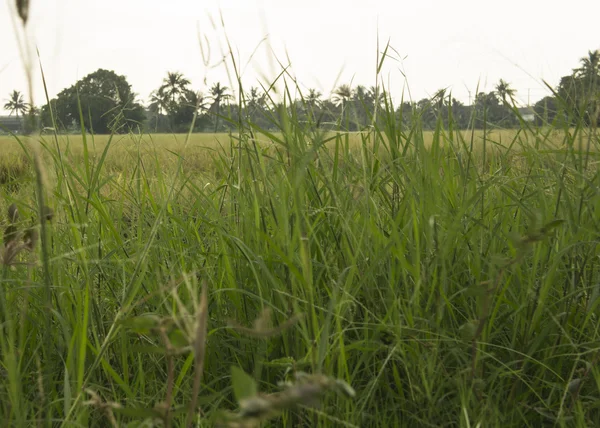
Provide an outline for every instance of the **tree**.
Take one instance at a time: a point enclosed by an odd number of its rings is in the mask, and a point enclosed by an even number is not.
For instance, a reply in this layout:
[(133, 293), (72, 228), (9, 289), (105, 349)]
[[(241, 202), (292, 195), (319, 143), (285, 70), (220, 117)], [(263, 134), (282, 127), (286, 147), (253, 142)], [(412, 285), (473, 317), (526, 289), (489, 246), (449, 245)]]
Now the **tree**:
[[(168, 115), (170, 120), (171, 130), (177, 125), (176, 123), (175, 115), (181, 116), (182, 107), (181, 104), (186, 101), (185, 98), (189, 90), (190, 81), (180, 72), (167, 72), (167, 77), (164, 78), (160, 87), (151, 94), (154, 103), (158, 103), (153, 107), (160, 107), (160, 110), (164, 110)], [(180, 116), (178, 120), (182, 120)]]
[(581, 67), (574, 70), (575, 75), (578, 77), (590, 80), (591, 81), (597, 81), (600, 74), (600, 49), (595, 51), (588, 51), (588, 56), (580, 59)]
[(387, 94), (386, 94), (385, 90), (378, 89), (377, 87), (373, 86), (372, 86), (368, 89), (367, 94), (367, 96), (370, 101), (373, 105), (373, 106), (377, 105), (379, 107), (378, 108), (384, 105), (385, 103)]
[(19, 117), (19, 113), (25, 115), (29, 109), (29, 105), (25, 102), (22, 93), (14, 89), (9, 98), (4, 105), (4, 109), (9, 110), (11, 115), (15, 112), (17, 120)]
[(455, 124), (458, 129), (466, 129), (469, 127), (470, 123), (472, 107), (464, 105), (463, 103), (453, 98), (452, 98), (451, 102), (452, 118)]
[[(309, 122), (319, 127), (322, 117), (322, 93), (315, 89), (310, 88), (308, 92), (303, 98), (304, 106), (305, 111), (306, 109), (306, 114), (309, 119)], [(317, 114), (320, 110), (321, 113)]]
[(536, 114), (536, 119), (539, 125), (551, 124), (562, 117), (559, 104), (554, 96), (547, 96), (536, 102), (534, 106), (534, 110)]
[(500, 104), (495, 92), (486, 93), (480, 92), (475, 97), (474, 103), (475, 115), (476, 120), (475, 125), (478, 128), (482, 128), (490, 124), (494, 124), (499, 117), (498, 112), (500, 108)]
[(582, 79), (582, 84), (586, 93), (584, 98), (587, 102), (586, 118), (588, 123), (589, 123), (593, 120), (600, 123), (600, 50), (588, 51), (588, 56), (580, 59), (581, 67), (574, 70), (576, 78)]
[(561, 78), (557, 91), (560, 100), (565, 107), (572, 123), (582, 120), (587, 124), (595, 122), (600, 123), (600, 51), (589, 51), (587, 57), (580, 58), (581, 66), (573, 70), (572, 74)]
[(221, 86), (220, 82), (216, 82), (210, 89), (210, 96), (213, 101), (211, 106), (209, 110), (215, 115), (215, 123), (214, 132), (216, 133), (218, 129), (219, 119), (221, 112), (221, 102), (231, 99), (231, 95), (227, 93), (229, 90), (229, 88), (225, 86)]
[(508, 99), (513, 103), (514, 96), (516, 91), (509, 86), (511, 85), (502, 79), (498, 83), (495, 88), (495, 92), (498, 97), (500, 101), (502, 101), (504, 105), (509, 105)]
[(178, 103), (173, 107), (173, 120), (174, 130), (179, 131), (189, 130), (192, 121), (195, 114), (197, 114), (201, 118), (196, 122), (196, 127), (201, 127), (204, 121), (203, 121), (201, 116), (206, 110), (208, 104), (206, 98), (201, 93), (186, 89), (182, 95)]
[(178, 72), (168, 72), (167, 77), (163, 79), (163, 85), (158, 89), (161, 91), (169, 98), (173, 104), (176, 104), (176, 99), (184, 94), (190, 84), (190, 81), (184, 77), (182, 73)]
[(355, 89), (352, 95), (352, 108), (354, 113), (355, 123), (357, 129), (368, 125), (370, 121), (369, 120), (373, 113), (374, 109), (374, 101), (369, 90), (364, 85), (358, 85)]
[(163, 116), (163, 112), (167, 112), (169, 107), (169, 96), (167, 95), (162, 87), (154, 91), (150, 95), (150, 101), (149, 110), (155, 117), (155, 132), (158, 132), (159, 124), (160, 121)]
[(305, 98), (305, 101), (309, 108), (313, 109), (317, 107), (321, 104), (321, 101), (322, 93), (318, 91), (315, 89), (309, 89), (307, 94)]
[(343, 84), (334, 90), (332, 94), (332, 101), (336, 106), (341, 106), (343, 110), (345, 104), (352, 99), (353, 92), (349, 84)]
[(246, 117), (253, 123), (261, 127), (265, 128), (269, 126), (269, 122), (266, 114), (267, 110), (267, 95), (258, 88), (256, 87), (251, 87), (249, 92), (245, 94), (245, 109), (244, 109)]
[(258, 110), (264, 109), (266, 105), (266, 94), (262, 93), (257, 87), (251, 87), (249, 92), (245, 95), (246, 99), (246, 106), (249, 111), (251, 115)]
[(332, 94), (332, 101), (336, 107), (341, 107), (341, 116), (343, 122), (346, 117), (346, 106), (352, 98), (353, 94), (351, 87), (347, 84), (343, 84), (334, 90)]
[(149, 106), (150, 110), (161, 114), (168, 109), (169, 100), (169, 96), (165, 92), (162, 87), (150, 93), (150, 99), (151, 102)]
[(113, 71), (100, 69), (86, 76), (70, 87), (63, 90), (47, 105), (42, 108), (42, 120), (45, 126), (54, 126), (50, 118), (50, 109), (52, 109), (58, 125), (67, 128), (80, 124), (80, 107), (83, 120), (83, 126), (89, 131), (100, 134), (114, 132), (128, 132), (139, 127), (145, 119), (144, 109), (135, 99), (136, 95), (132, 92), (131, 87), (124, 76), (118, 75)]

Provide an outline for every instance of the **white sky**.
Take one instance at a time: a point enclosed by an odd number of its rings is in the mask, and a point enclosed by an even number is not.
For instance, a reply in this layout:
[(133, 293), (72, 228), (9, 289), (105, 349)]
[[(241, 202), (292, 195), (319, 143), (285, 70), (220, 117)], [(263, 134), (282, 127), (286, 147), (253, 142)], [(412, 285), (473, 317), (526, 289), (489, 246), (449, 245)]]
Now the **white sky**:
[[(281, 70), (276, 59), (287, 65), (288, 54), (292, 71), (303, 88), (316, 88), (327, 96), (335, 86), (344, 83), (371, 85), (375, 83), (377, 34), (382, 48), (388, 40), (398, 53), (385, 62), (380, 78), (398, 102), (407, 83), (414, 101), (430, 96), (443, 86), (451, 89), (454, 97), (468, 103), (470, 90), (474, 97), (478, 83), (481, 90), (490, 91), (501, 77), (517, 90), (517, 98), (525, 105), (529, 96), (533, 103), (548, 93), (540, 79), (555, 86), (561, 76), (568, 74), (589, 51), (600, 48), (599, 16), (600, 2), (591, 0), (572, 0), (568, 2), (529, 0), (505, 0), (499, 3), (480, 0), (426, 0), (403, 2), (396, 0), (301, 0), (238, 0), (221, 1), (179, 0), (31, 0), (29, 31), (39, 50), (51, 97), (98, 68), (110, 69), (125, 76), (142, 101), (147, 101), (149, 93), (158, 87), (168, 71), (180, 71), (191, 80), (194, 89), (204, 91), (216, 81), (232, 87), (224, 64), (209, 68), (204, 64), (197, 35), (209, 40), (211, 66), (219, 62), (226, 32), (243, 72), (245, 90), (259, 81), (270, 82)], [(0, 0), (0, 109), (13, 89), (27, 91), (12, 15), (14, 0)], [(34, 101), (38, 106), (45, 103), (40, 73), (34, 73)], [(223, 15), (225, 27), (220, 24), (219, 9)], [(211, 25), (211, 15), (217, 27)]]

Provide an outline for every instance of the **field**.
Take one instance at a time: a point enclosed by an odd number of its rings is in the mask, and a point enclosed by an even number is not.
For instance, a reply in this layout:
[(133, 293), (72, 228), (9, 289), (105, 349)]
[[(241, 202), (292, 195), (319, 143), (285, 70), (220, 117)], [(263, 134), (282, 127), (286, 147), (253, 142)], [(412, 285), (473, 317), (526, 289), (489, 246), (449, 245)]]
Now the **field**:
[(592, 426), (600, 423), (600, 310), (598, 134), (580, 126), (568, 129), (536, 128), (484, 132), (421, 131), (418, 123), (403, 129), (389, 122), (362, 133), (324, 133), (294, 123), (292, 115), (277, 134), (245, 126), (236, 134), (84, 136), (0, 137), (0, 223), (4, 233), (0, 298), (0, 418), (6, 426), (184, 426), (187, 420), (199, 426), (275, 426), (350, 427), (431, 426), (489, 427)]

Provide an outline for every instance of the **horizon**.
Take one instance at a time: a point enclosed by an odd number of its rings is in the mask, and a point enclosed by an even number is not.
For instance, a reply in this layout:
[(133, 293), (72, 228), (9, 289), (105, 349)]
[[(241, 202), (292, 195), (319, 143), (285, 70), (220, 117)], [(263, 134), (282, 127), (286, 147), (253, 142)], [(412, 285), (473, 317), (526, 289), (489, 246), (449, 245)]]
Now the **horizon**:
[[(342, 84), (370, 86), (375, 84), (377, 43), (381, 54), (389, 38), (391, 48), (378, 79), (397, 104), (402, 97), (414, 101), (429, 98), (441, 88), (448, 88), (454, 98), (469, 106), (477, 92), (490, 92), (501, 78), (516, 90), (516, 100), (520, 106), (531, 105), (550, 93), (543, 80), (555, 88), (561, 76), (570, 74), (587, 52), (599, 48), (592, 26), (600, 6), (576, 7), (581, 1), (560, 15), (512, 0), (504, 4), (502, 10), (489, 9), (496, 22), (505, 22), (514, 15), (513, 8), (520, 8), (520, 17), (536, 16), (517, 33), (506, 25), (493, 26), (480, 12), (473, 0), (465, 0), (453, 5), (438, 5), (439, 14), (430, 15), (428, 5), (414, 4), (397, 11), (388, 0), (376, 2), (374, 7), (358, 7), (359, 3), (333, 1), (317, 8), (314, 0), (304, 7), (285, 7), (291, 2), (257, 1), (250, 5), (239, 1), (221, 1), (219, 7), (202, 8), (193, 2), (178, 0), (168, 9), (152, 7), (158, 2), (133, 0), (125, 4), (110, 0), (99, 5), (87, 0), (50, 0), (44, 3), (32, 2), (29, 30), (39, 50), (51, 98), (86, 75), (102, 68), (124, 75), (141, 103), (147, 107), (150, 92), (159, 87), (168, 71), (182, 72), (191, 82), (191, 89), (206, 93), (209, 86), (218, 81), (232, 89), (231, 72), (219, 61), (228, 39), (237, 58), (244, 89), (271, 83), (284, 66), (291, 64), (291, 71), (302, 89), (315, 88), (328, 100), (331, 91)], [(0, 2), (0, 37), (8, 42), (5, 61), (0, 62), (0, 108), (12, 90), (21, 91), (29, 101), (15, 30), (12, 1)], [(45, 98), (39, 70), (35, 69), (33, 76), (35, 106), (45, 105)], [(2, 108), (0, 115), (7, 117), (10, 113)], [(461, 27), (459, 19), (472, 24)], [(203, 41), (204, 50), (199, 47), (199, 36)], [(554, 30), (555, 25), (562, 27), (560, 33)]]

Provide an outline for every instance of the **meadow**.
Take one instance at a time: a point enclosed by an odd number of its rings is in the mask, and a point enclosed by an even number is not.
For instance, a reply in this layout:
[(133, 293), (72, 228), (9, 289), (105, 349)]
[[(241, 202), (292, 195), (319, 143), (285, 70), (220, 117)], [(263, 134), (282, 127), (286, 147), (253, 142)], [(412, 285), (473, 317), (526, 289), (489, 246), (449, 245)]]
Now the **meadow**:
[(423, 131), (417, 118), (411, 126), (399, 126), (391, 109), (382, 124), (360, 133), (326, 132), (295, 122), (293, 114), (282, 114), (279, 133), (243, 123), (235, 134), (54, 136), (0, 137), (0, 221), (3, 228), (0, 355), (0, 418), (6, 426), (195, 426), (365, 427), (416, 426), (488, 427), (593, 426), (600, 423), (600, 316), (598, 135), (596, 129), (524, 126), (518, 130), (458, 131), (440, 126), (433, 132)]

